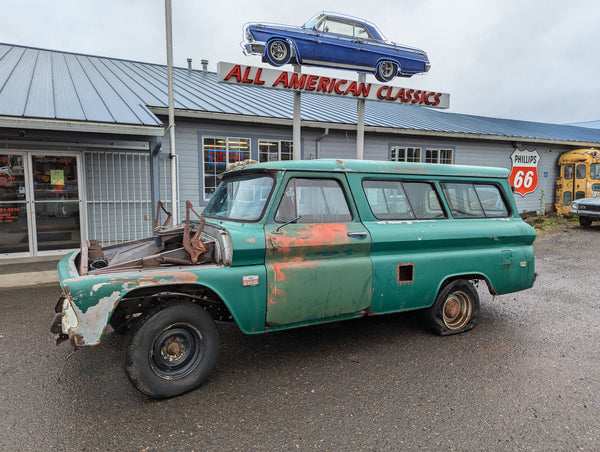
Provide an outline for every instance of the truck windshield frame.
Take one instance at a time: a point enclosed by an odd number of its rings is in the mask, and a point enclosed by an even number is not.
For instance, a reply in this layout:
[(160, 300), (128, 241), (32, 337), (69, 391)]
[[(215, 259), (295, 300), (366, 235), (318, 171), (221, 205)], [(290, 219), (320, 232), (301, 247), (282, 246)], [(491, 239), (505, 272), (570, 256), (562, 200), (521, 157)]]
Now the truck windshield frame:
[(275, 179), (269, 175), (261, 174), (259, 175), (246, 175), (238, 177), (232, 177), (224, 179), (219, 186), (204, 209), (202, 215), (208, 218), (214, 218), (242, 222), (257, 222), (261, 220), (264, 214), (269, 201), (272, 195), (275, 184)]

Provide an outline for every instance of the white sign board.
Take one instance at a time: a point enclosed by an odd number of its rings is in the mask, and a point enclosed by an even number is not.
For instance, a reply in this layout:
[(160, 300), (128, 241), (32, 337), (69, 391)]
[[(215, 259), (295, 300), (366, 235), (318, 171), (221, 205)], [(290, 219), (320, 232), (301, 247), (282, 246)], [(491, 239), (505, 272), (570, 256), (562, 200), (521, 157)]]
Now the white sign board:
[(449, 94), (431, 91), (411, 89), (390, 85), (362, 82), (338, 78), (277, 70), (224, 62), (218, 62), (218, 76), (220, 82), (235, 83), (261, 87), (330, 95), (358, 99), (364, 99), (416, 105), (445, 109), (449, 108)]

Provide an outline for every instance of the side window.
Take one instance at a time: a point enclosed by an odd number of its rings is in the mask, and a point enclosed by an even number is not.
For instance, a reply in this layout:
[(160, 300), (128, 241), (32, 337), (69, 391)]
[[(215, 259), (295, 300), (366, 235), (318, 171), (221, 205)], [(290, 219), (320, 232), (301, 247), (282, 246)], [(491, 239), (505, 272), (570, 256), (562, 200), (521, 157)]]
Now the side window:
[(585, 179), (586, 177), (586, 165), (584, 164), (578, 164), (576, 167), (576, 178), (579, 179)]
[(397, 181), (369, 180), (364, 180), (362, 184), (369, 205), (374, 216), (379, 219), (386, 220), (401, 220), (414, 219), (415, 217), (409, 204), (401, 182)]
[(324, 31), (327, 32), (345, 36), (352, 37), (354, 32), (353, 29), (353, 24), (345, 22), (338, 21), (333, 19), (328, 19)]
[(492, 184), (449, 183), (441, 183), (442, 189), (452, 213), (453, 217), (460, 218), (508, 217), (509, 210), (504, 200), (498, 187)]
[(445, 215), (438, 197), (438, 195), (431, 183), (419, 182), (404, 182), (403, 185), (406, 191), (410, 203), (414, 211), (415, 215), (418, 219), (427, 219), (444, 218)]
[(590, 165), (590, 177), (595, 180), (596, 180), (600, 179), (600, 164), (596, 163), (594, 163)]
[(288, 183), (275, 216), (275, 222), (282, 223), (297, 218), (296, 223), (336, 223), (352, 221), (352, 216), (342, 187), (338, 181), (333, 179), (312, 179), (292, 178)]
[(354, 37), (361, 39), (369, 39), (370, 37), (369, 33), (368, 32), (364, 26), (359, 24), (355, 24), (354, 27)]
[(477, 193), (480, 202), (485, 213), (486, 217), (508, 217), (508, 209), (497, 186), (489, 184), (482, 184), (480, 185), (475, 185), (475, 189)]
[(386, 180), (364, 180), (362, 186), (373, 214), (377, 219), (396, 220), (423, 219), (446, 218), (437, 193), (432, 183), (422, 182), (413, 182)]

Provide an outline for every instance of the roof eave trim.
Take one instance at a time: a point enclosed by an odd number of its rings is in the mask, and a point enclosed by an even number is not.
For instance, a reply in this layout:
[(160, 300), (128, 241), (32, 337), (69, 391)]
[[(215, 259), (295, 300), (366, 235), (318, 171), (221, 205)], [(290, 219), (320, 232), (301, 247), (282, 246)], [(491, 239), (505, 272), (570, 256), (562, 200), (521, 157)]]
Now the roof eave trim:
[[(495, 135), (416, 129), (373, 126), (365, 126), (365, 132), (423, 136), (430, 136), (461, 139), (476, 139), (488, 141), (517, 141), (527, 143), (558, 145), (600, 147), (600, 141), (593, 142), (551, 139), (521, 136)], [(255, 124), (263, 124), (293, 126), (293, 120), (288, 118), (268, 117), (194, 110), (176, 109), (175, 115), (182, 118), (205, 119), (227, 121), (245, 122)], [(356, 125), (344, 123), (334, 123), (319, 121), (302, 120), (301, 127), (326, 128), (341, 130), (356, 130)], [(163, 107), (149, 107), (154, 114), (161, 115), (168, 115), (168, 109)]]
[(18, 118), (14, 117), (0, 116), (0, 127), (26, 129), (35, 129), (59, 131), (70, 132), (79, 132), (100, 133), (126, 135), (151, 136), (164, 136), (166, 130), (161, 126), (154, 126), (115, 124), (87, 121), (75, 121), (48, 119), (26, 118)]

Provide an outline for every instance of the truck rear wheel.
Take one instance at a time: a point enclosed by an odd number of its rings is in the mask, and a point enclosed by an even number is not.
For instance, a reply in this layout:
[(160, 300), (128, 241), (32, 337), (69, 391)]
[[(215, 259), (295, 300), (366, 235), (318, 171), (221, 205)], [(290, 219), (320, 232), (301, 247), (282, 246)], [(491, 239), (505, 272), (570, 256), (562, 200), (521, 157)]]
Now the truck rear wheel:
[(431, 330), (440, 335), (458, 334), (471, 329), (475, 326), (477, 317), (479, 312), (479, 299), (478, 294), (475, 288), (469, 281), (460, 279), (452, 281), (441, 289), (433, 305), (426, 312), (426, 320)]
[(215, 364), (219, 348), (219, 338), (215, 323), (210, 314), (200, 306), (187, 302), (181, 303), (163, 304), (144, 314), (138, 319), (128, 333), (125, 342), (125, 372), (132, 383), (140, 392), (155, 398), (166, 398), (176, 396), (194, 389), (206, 379)]

